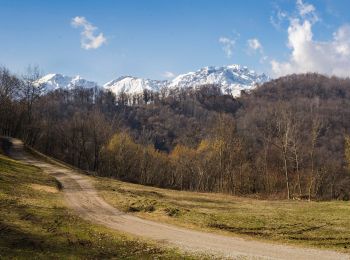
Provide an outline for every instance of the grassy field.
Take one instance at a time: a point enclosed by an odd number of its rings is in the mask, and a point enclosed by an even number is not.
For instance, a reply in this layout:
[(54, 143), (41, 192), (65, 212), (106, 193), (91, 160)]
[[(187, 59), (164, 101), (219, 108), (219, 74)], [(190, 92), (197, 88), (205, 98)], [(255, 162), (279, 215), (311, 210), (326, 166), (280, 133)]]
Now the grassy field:
[(43, 173), (37, 168), (25, 165), (1, 155), (0, 157), (0, 259), (41, 259), (53, 258), (58, 259), (88, 259), (105, 258), (128, 259), (193, 259), (195, 256), (184, 255), (174, 250), (163, 248), (147, 241), (135, 239), (90, 223), (79, 218), (70, 212), (64, 205), (63, 197), (58, 184), (54, 179)]
[[(338, 201), (327, 202), (283, 201), (264, 201), (218, 194), (185, 192), (148, 187), (99, 177), (93, 179), (102, 197), (117, 208), (144, 218), (196, 229), (250, 238), (323, 248), (334, 249), (350, 253), (350, 203)], [(59, 190), (59, 185), (54, 179), (43, 173), (38, 168), (25, 165), (1, 155), (0, 157), (0, 258), (40, 258), (45, 259), (49, 257), (74, 259), (78, 258), (91, 259), (99, 258), (156, 259), (195, 259), (195, 256), (185, 255), (175, 250), (165, 248), (144, 240), (138, 240), (90, 223), (77, 217), (65, 207), (62, 194)]]
[(141, 217), (192, 228), (251, 238), (322, 248), (334, 249), (349, 253), (350, 249), (350, 203), (341, 201), (323, 202), (291, 201), (268, 201), (237, 197), (220, 194), (185, 192), (162, 189), (121, 182), (105, 178), (97, 178), (96, 185), (102, 197), (111, 204), (118, 208)]

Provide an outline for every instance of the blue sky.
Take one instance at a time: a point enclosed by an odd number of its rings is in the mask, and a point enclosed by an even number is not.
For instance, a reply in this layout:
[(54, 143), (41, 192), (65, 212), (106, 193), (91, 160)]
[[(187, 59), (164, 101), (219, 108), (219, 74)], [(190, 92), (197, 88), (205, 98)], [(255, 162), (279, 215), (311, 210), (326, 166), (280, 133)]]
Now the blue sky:
[(113, 0), (96, 1), (88, 0), (80, 1), (0, 0), (0, 64), (6, 66), (16, 73), (23, 73), (28, 65), (38, 65), (43, 73), (61, 73), (67, 75), (80, 75), (88, 79), (103, 83), (123, 75), (132, 75), (155, 79), (162, 79), (210, 65), (218, 66), (236, 63), (275, 76), (298, 72), (314, 71), (342, 76), (350, 76), (350, 0), (322, 0), (317, 1), (285, 0), (262, 1), (258, 0), (233, 1), (227, 0), (147, 0), (142, 1), (130, 0), (121, 1)]

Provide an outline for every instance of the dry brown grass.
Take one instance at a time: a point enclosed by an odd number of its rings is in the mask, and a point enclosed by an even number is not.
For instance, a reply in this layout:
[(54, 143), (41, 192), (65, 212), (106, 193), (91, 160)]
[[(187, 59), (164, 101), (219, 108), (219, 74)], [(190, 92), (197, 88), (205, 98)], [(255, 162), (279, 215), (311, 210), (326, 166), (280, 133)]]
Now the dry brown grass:
[(97, 178), (96, 186), (103, 198), (115, 207), (147, 219), (155, 220), (201, 230), (207, 230), (237, 236), (241, 236), (268, 241), (276, 241), (293, 244), (334, 249), (350, 253), (350, 203), (341, 201), (321, 202), (294, 201), (278, 200), (270, 201), (230, 196), (225, 194), (203, 193), (170, 190), (132, 184), (106, 178)]
[(59, 188), (57, 181), (37, 168), (23, 164), (0, 155), (0, 259), (120, 259), (192, 259), (196, 257), (181, 253), (176, 250), (168, 249), (145, 240), (139, 240), (91, 223), (80, 218), (66, 208), (62, 193), (58, 192)]

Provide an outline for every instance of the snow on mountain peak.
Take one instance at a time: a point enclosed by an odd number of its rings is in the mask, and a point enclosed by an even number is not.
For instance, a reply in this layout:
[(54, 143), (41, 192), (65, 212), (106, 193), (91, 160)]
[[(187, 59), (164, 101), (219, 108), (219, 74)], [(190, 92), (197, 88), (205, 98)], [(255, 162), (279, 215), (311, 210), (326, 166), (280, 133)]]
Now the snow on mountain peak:
[(157, 92), (158, 90), (159, 92), (161, 88), (168, 86), (168, 81), (162, 80), (154, 80), (139, 78), (131, 76), (124, 76), (114, 80), (113, 80), (104, 84), (104, 88), (108, 89), (117, 95), (121, 93), (134, 94), (138, 94), (143, 93), (144, 90), (148, 90)]
[(60, 74), (48, 74), (37, 80), (36, 84), (39, 85), (43, 86), (44, 92), (45, 93), (59, 89), (72, 89), (76, 87), (89, 88), (93, 88), (98, 86), (97, 83), (83, 79), (82, 77), (78, 75), (74, 77), (71, 77)]
[[(109, 90), (118, 95), (121, 93), (132, 94), (141, 94), (145, 90), (157, 92), (166, 87), (170, 89), (175, 88), (193, 88), (207, 84), (214, 84), (220, 86), (221, 92), (224, 94), (230, 94), (236, 97), (239, 96), (242, 90), (249, 90), (253, 88), (258, 84), (264, 83), (269, 80), (269, 77), (264, 74), (259, 74), (252, 70), (250, 70), (245, 66), (234, 64), (220, 67), (210, 66), (204, 67), (194, 72), (190, 72), (179, 75), (170, 81), (166, 80), (155, 80), (140, 78), (132, 76), (122, 76), (103, 85), (104, 88)], [(37, 81), (37, 84), (43, 85), (45, 93), (58, 89), (71, 89), (75, 87), (91, 88), (98, 87), (97, 83), (90, 81), (88, 81), (79, 76), (71, 77), (60, 74), (48, 74)]]
[(200, 69), (195, 72), (185, 73), (187, 74), (182, 74), (173, 79), (169, 86), (170, 88), (175, 87), (185, 88), (186, 87), (194, 87), (206, 84), (215, 84), (220, 86), (223, 94), (231, 94), (234, 96), (239, 96), (242, 89), (243, 90), (248, 90), (254, 88), (256, 84), (259, 84), (267, 81), (270, 79), (264, 74), (258, 74), (254, 71), (250, 70), (245, 66), (233, 64), (228, 66), (218, 67), (211, 66)]
[(142, 93), (144, 89), (155, 91), (159, 91), (162, 87), (175, 88), (193, 88), (201, 85), (210, 84), (215, 84), (220, 86), (223, 94), (231, 94), (234, 96), (239, 96), (242, 90), (248, 90), (254, 88), (258, 84), (268, 81), (270, 79), (264, 74), (258, 74), (254, 71), (249, 69), (245, 66), (234, 64), (221, 67), (209, 66), (202, 68), (194, 72), (191, 72), (179, 75), (170, 81), (162, 80), (152, 80), (133, 77), (129, 76), (121, 77), (115, 80), (109, 82), (104, 85), (105, 88), (110, 90), (117, 95), (121, 93), (132, 94), (137, 94)]

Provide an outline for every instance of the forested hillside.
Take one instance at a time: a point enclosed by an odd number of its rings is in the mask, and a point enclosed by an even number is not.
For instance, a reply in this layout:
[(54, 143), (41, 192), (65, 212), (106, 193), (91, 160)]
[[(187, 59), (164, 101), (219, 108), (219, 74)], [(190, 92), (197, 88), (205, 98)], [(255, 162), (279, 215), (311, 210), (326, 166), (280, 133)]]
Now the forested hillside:
[(316, 74), (291, 75), (265, 83), (249, 93), (242, 93), (241, 97), (236, 99), (228, 95), (221, 95), (219, 86), (207, 85), (192, 89), (162, 90), (159, 94), (146, 91), (142, 94), (130, 96), (125, 94), (117, 96), (98, 88), (90, 89), (57, 90), (43, 95), (40, 86), (35, 83), (39, 76), (35, 70), (20, 79), (5, 68), (0, 69), (0, 130), (2, 134), (18, 137), (43, 152), (88, 171), (94, 171), (101, 175), (138, 183), (184, 190), (221, 192), (240, 195), (256, 195), (260, 197), (270, 197), (308, 199), (349, 199), (350, 186), (349, 159), (349, 141), (345, 141), (350, 132), (350, 79), (330, 78)]

